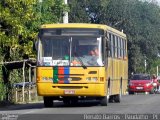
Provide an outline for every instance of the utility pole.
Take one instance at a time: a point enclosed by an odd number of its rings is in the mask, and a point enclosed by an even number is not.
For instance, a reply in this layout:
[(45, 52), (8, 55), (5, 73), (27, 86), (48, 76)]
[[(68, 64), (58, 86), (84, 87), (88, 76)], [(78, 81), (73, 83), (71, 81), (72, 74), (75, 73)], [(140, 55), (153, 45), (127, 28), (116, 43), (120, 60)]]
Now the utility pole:
[(145, 68), (145, 74), (146, 72), (146, 65), (147, 67), (146, 58), (144, 62)]
[[(64, 16), (63, 17), (63, 23), (68, 23), (68, 12), (63, 12)], [(67, 0), (64, 0), (64, 2), (67, 6)]]

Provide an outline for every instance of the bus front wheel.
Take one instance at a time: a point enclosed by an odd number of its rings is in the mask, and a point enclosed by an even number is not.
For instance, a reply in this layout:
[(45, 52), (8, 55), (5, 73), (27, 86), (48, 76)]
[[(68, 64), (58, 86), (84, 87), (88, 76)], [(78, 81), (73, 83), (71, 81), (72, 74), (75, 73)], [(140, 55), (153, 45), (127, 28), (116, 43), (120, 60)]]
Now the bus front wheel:
[(44, 106), (47, 107), (53, 107), (53, 98), (51, 97), (43, 97), (44, 102)]

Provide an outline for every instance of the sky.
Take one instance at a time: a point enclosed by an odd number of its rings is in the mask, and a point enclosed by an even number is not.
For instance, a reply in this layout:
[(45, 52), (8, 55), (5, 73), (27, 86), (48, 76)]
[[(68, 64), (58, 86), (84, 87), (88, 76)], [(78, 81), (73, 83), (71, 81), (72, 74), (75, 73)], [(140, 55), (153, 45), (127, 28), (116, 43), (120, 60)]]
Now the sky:
[(143, 0), (141, 1), (146, 1), (153, 2), (151, 1), (156, 2), (160, 5), (160, 0)]
[(158, 4), (160, 4), (160, 0), (150, 0), (153, 1), (158, 2)]
[(157, 1), (160, 5), (160, 0), (154, 0)]

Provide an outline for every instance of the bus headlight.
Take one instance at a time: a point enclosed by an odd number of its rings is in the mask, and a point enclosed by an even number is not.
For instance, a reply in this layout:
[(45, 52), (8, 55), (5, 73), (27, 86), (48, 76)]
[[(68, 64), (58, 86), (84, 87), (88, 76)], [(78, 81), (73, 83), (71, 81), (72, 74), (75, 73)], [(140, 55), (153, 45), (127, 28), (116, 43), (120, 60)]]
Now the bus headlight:
[(98, 81), (98, 78), (96, 77), (87, 77), (86, 80), (89, 81)]
[(44, 81), (49, 81), (47, 80), (52, 81), (52, 78), (50, 77), (42, 77), (43, 82)]
[(42, 80), (46, 81), (47, 79), (47, 77), (42, 77)]
[(92, 77), (93, 82), (94, 81), (98, 81), (98, 78), (96, 77)]
[(91, 81), (91, 77), (87, 77), (86, 79), (87, 81)]

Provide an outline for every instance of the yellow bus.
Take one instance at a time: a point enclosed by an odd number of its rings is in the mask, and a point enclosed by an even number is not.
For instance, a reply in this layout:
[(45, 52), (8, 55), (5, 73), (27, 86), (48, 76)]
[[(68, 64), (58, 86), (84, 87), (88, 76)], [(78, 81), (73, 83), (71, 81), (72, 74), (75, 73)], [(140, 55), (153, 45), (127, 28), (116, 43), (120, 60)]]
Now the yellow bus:
[(43, 97), (45, 107), (50, 107), (54, 105), (54, 100), (62, 100), (64, 104), (69, 104), (76, 103), (80, 100), (87, 99), (94, 99), (99, 100), (102, 106), (107, 106), (107, 102), (120, 102), (121, 98), (121, 95), (126, 93), (128, 80), (128, 69), (127, 46), (126, 34), (106, 25), (96, 24), (74, 23), (69, 23), (67, 24), (46, 24), (41, 26), (38, 37), (39, 38), (37, 46), (37, 87), (38, 95)]

